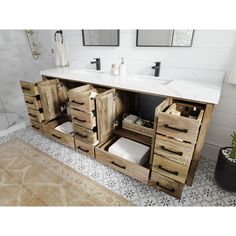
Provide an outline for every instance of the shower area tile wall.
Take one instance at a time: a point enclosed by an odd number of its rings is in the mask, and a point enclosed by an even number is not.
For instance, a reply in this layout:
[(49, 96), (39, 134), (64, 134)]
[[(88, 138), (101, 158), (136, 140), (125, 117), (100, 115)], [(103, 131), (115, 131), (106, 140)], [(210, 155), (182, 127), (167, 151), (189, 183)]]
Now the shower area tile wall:
[(24, 101), (19, 82), (20, 80), (33, 81), (41, 80), (39, 72), (41, 70), (55, 67), (54, 57), (51, 52), (52, 45), (51, 44), (49, 31), (45, 30), (34, 31), (34, 35), (37, 43), (40, 54), (39, 58), (37, 60), (33, 59), (28, 41), (24, 30), (0, 30), (0, 131), (4, 130), (19, 123), (24, 122), (28, 123), (29, 122)]

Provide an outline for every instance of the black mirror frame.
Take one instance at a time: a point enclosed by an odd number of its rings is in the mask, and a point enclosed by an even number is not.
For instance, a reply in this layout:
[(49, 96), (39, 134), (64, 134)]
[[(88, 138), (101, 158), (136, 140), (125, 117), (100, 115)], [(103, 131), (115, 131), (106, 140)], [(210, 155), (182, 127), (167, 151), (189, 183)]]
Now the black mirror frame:
[(174, 29), (172, 33), (172, 34), (171, 38), (172, 37), (171, 41), (171, 45), (140, 45), (138, 43), (138, 32), (139, 34), (138, 30), (139, 31), (137, 28), (136, 33), (136, 47), (174, 47), (185, 48), (192, 47), (194, 35), (195, 30), (193, 30), (192, 35), (192, 37), (191, 42), (189, 46), (173, 46), (172, 43), (173, 45), (173, 41)]
[(82, 36), (83, 46), (93, 46), (91, 47), (95, 46), (104, 47), (102, 46), (107, 47), (119, 47), (120, 45), (120, 30), (117, 30), (117, 44), (115, 45), (87, 45), (85, 44), (85, 40), (84, 29), (82, 29)]

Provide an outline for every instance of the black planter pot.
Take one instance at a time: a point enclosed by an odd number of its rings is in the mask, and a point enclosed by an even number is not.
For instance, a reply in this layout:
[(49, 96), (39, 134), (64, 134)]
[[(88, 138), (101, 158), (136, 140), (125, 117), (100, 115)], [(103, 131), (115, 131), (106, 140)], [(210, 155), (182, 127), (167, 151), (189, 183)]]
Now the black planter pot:
[(215, 178), (218, 185), (224, 189), (231, 192), (236, 192), (236, 163), (233, 162), (226, 158), (222, 152), (221, 151), (229, 147), (225, 147), (220, 149), (217, 162), (215, 173)]

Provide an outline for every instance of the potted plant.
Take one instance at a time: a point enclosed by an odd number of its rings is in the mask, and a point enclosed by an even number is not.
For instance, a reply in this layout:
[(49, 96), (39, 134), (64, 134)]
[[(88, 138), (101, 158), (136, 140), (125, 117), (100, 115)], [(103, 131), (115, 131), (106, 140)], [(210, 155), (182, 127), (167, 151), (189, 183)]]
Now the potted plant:
[(216, 181), (220, 187), (221, 186), (224, 189), (232, 192), (236, 192), (236, 132), (235, 132), (231, 135), (232, 139), (232, 146), (230, 147), (224, 147), (220, 149), (217, 162), (215, 173), (215, 177)]

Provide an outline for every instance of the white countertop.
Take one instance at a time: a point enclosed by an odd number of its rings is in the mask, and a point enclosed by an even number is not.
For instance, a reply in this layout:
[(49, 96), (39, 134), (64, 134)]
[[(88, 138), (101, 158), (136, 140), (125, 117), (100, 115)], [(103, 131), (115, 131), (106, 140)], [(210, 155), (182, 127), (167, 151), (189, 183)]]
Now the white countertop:
[(194, 79), (190, 76), (175, 76), (175, 74), (170, 75), (172, 80), (169, 84), (161, 84), (158, 80), (159, 77), (155, 78), (138, 78), (133, 75), (127, 75), (122, 78), (118, 76), (113, 76), (108, 73), (77, 73), (75, 69), (69, 68), (56, 68), (52, 69), (40, 71), (40, 74), (45, 76), (52, 77), (60, 78), (98, 85), (111, 88), (115, 88), (123, 90), (132, 91), (147, 94), (161, 96), (167, 96), (189, 100), (207, 103), (217, 104), (219, 100), (220, 96), (222, 83), (224, 75), (224, 72), (220, 71), (204, 71), (192, 70), (187, 71), (194, 75)]

